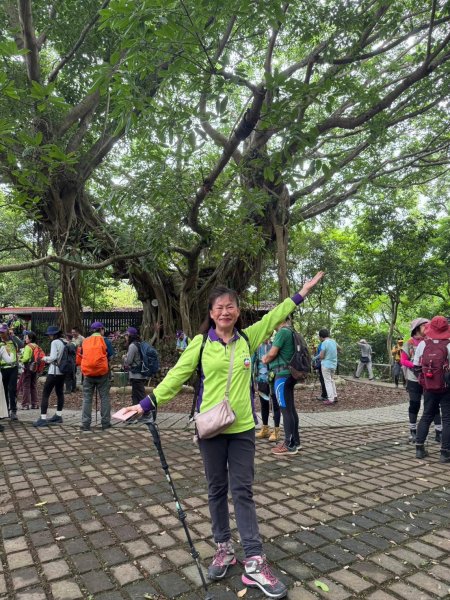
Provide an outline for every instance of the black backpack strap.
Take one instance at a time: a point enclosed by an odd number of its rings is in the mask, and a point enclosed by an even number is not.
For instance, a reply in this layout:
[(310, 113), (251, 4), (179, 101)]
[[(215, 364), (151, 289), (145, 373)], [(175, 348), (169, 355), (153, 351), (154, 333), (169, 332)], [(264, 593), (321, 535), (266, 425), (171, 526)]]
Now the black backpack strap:
[(200, 349), (198, 362), (196, 372), (197, 370), (197, 381), (195, 382), (193, 399), (191, 409), (189, 416), (189, 423), (193, 420), (196, 408), (196, 405), (200, 389), (201, 379), (201, 363), (203, 352), (206, 342), (208, 338), (208, 333), (204, 333), (203, 336), (202, 343)]

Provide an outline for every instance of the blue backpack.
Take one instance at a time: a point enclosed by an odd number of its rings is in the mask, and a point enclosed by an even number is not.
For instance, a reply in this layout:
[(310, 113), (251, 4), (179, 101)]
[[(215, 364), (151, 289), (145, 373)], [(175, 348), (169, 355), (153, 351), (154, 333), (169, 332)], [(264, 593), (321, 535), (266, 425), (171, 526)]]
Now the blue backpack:
[(139, 372), (146, 378), (148, 378), (154, 375), (159, 371), (160, 367), (159, 358), (156, 349), (147, 342), (144, 341), (136, 344), (139, 350), (141, 357), (142, 362), (141, 367)]

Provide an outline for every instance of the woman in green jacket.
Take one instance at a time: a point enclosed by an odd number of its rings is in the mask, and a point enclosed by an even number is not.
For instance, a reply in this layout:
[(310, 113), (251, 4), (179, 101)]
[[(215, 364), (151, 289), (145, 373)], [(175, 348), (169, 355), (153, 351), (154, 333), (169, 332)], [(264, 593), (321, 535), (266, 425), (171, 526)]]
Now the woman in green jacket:
[(235, 346), (229, 397), (230, 403), (236, 417), (234, 422), (222, 433), (212, 438), (199, 440), (208, 486), (208, 498), (214, 539), (217, 545), (216, 553), (208, 570), (208, 578), (215, 580), (222, 579), (230, 566), (237, 563), (231, 539), (227, 495), (230, 488), (235, 510), (235, 517), (242, 545), (245, 553), (243, 582), (246, 586), (258, 587), (270, 598), (282, 598), (287, 594), (287, 588), (276, 576), (269, 565), (263, 552), (258, 526), (252, 488), (254, 475), (255, 437), (255, 422), (251, 396), (251, 357), (261, 343), (269, 337), (275, 327), (287, 317), (322, 278), (323, 273), (319, 272), (292, 297), (285, 300), (256, 323), (241, 331), (239, 301), (237, 293), (225, 287), (215, 288), (209, 298), (208, 315), (201, 329), (201, 333), (193, 338), (176, 363), (152, 394), (127, 410), (136, 410), (140, 414), (151, 411), (156, 412), (157, 405), (165, 404), (176, 395), (186, 380), (196, 371), (205, 332), (207, 336), (201, 358), (201, 383), (198, 397), (197, 410), (201, 413), (210, 409), (224, 399), (227, 383), (231, 350)]

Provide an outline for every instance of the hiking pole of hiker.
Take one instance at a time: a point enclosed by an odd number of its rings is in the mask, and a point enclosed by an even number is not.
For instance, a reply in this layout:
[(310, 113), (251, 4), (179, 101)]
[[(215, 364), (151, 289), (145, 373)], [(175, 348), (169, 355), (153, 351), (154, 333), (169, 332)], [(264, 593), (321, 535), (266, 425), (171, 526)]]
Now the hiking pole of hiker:
[(209, 592), (208, 587), (199, 559), (200, 556), (193, 543), (186, 521), (186, 514), (181, 505), (172, 479), (162, 446), (159, 431), (152, 413), (139, 421), (146, 424), (152, 436), (154, 444), (158, 453), (163, 471), (170, 486), (178, 517), (184, 529), (189, 545), (191, 555), (195, 561), (205, 593), (206, 593), (205, 600), (212, 600), (214, 596)]

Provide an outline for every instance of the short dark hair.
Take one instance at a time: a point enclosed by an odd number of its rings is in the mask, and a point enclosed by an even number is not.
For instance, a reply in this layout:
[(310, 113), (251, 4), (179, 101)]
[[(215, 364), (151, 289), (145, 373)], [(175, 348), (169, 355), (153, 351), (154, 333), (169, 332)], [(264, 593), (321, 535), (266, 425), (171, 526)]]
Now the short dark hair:
[[(238, 308), (239, 308), (239, 298), (238, 293), (234, 290), (225, 286), (221, 285), (214, 288), (211, 292), (208, 298), (208, 312), (200, 326), (199, 331), (204, 334), (208, 332), (211, 327), (215, 328), (215, 322), (211, 318), (209, 313), (212, 309), (214, 304), (217, 299), (224, 295), (228, 295), (235, 301)], [(240, 315), (235, 325), (238, 330), (242, 330), (242, 323)]]
[(330, 333), (328, 329), (324, 328), (323, 328), (319, 330), (318, 334), (320, 338), (324, 338), (329, 337)]
[(26, 334), (31, 343), (36, 343), (37, 339), (37, 337), (36, 333), (32, 331), (28, 331), (27, 334)]

